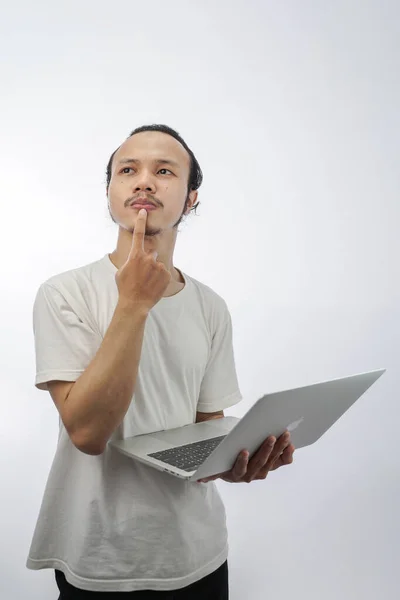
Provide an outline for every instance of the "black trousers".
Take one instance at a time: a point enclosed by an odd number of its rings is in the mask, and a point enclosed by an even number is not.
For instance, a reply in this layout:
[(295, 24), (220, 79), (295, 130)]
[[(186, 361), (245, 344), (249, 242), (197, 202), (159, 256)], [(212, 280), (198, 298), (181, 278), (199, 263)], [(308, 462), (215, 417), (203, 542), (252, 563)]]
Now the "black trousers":
[[(127, 592), (120, 592), (126, 599), (139, 600), (229, 600), (228, 571), (228, 564), (227, 560), (221, 567), (209, 575), (198, 581), (184, 588), (172, 591), (162, 591), (146, 590)], [(117, 592), (99, 592), (83, 590), (76, 588), (69, 583), (61, 571), (56, 570), (55, 573), (56, 582), (60, 592), (58, 600), (113, 600)]]

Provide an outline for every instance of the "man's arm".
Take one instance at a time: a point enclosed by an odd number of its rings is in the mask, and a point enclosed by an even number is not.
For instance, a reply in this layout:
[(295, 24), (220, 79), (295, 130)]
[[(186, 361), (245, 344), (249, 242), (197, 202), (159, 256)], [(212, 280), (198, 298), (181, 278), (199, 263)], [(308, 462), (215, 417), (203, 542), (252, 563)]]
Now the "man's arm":
[(216, 411), (218, 412), (209, 413), (197, 412), (196, 415), (196, 423), (197, 423), (205, 421), (224, 417), (224, 412), (222, 411)]
[(87, 454), (96, 455), (103, 453), (109, 438), (122, 421), (130, 405), (134, 391), (143, 342), (145, 326), (149, 311), (139, 307), (135, 310), (118, 301), (113, 317), (98, 351), (86, 369), (75, 383), (57, 382), (49, 382), (48, 387), (72, 442), (78, 449)]

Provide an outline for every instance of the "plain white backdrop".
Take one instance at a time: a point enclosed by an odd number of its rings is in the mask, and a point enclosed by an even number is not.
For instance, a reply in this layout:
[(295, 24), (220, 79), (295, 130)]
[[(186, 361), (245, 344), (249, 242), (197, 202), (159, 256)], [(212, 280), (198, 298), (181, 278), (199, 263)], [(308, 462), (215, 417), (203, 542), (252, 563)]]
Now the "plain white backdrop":
[(1, 79), (1, 342), (1, 497), (0, 600), (54, 600), (57, 594), (52, 571), (28, 572), (25, 562), (58, 435), (58, 415), (48, 393), (36, 390), (31, 308), (38, 286), (51, 275), (95, 261), (115, 248), (117, 229), (108, 215), (105, 191), (105, 169), (109, 156), (136, 126), (162, 122), (178, 130), (197, 156), (204, 173), (198, 216), (189, 216), (178, 235), (174, 264), (216, 290), (227, 302), (233, 318), (235, 355), (243, 402), (226, 413), (241, 416), (263, 393), (382, 367), (389, 370), (318, 443), (295, 454), (294, 464), (250, 485), (218, 483), (226, 504), (230, 537), (230, 599), (365, 600), (398, 596), (400, 462), (398, 450), (400, 310), (399, 306), (400, 6), (396, 0), (327, 0), (113, 1), (13, 2), (2, 7), (0, 25)]

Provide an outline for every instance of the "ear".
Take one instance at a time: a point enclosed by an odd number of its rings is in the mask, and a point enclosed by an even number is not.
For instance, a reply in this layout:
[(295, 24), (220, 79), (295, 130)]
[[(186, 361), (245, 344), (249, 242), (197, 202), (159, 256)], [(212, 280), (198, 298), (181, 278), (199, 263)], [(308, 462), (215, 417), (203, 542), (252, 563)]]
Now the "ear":
[(196, 190), (192, 190), (189, 194), (189, 200), (185, 214), (188, 214), (196, 202), (197, 200), (198, 195), (198, 191)]

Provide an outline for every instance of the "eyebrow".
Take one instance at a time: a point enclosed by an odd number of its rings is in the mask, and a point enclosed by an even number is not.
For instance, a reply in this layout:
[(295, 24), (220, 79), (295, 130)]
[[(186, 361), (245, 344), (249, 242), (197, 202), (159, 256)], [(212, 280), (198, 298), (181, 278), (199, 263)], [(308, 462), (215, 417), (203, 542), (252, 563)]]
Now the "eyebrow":
[[(161, 159), (154, 159), (153, 163), (154, 162), (157, 164), (167, 164), (179, 169), (180, 165), (176, 162), (170, 159), (163, 159), (159, 158)], [(123, 164), (127, 164), (131, 163), (136, 164), (140, 164), (141, 162), (140, 160), (132, 158), (124, 158), (118, 161), (119, 165)]]

